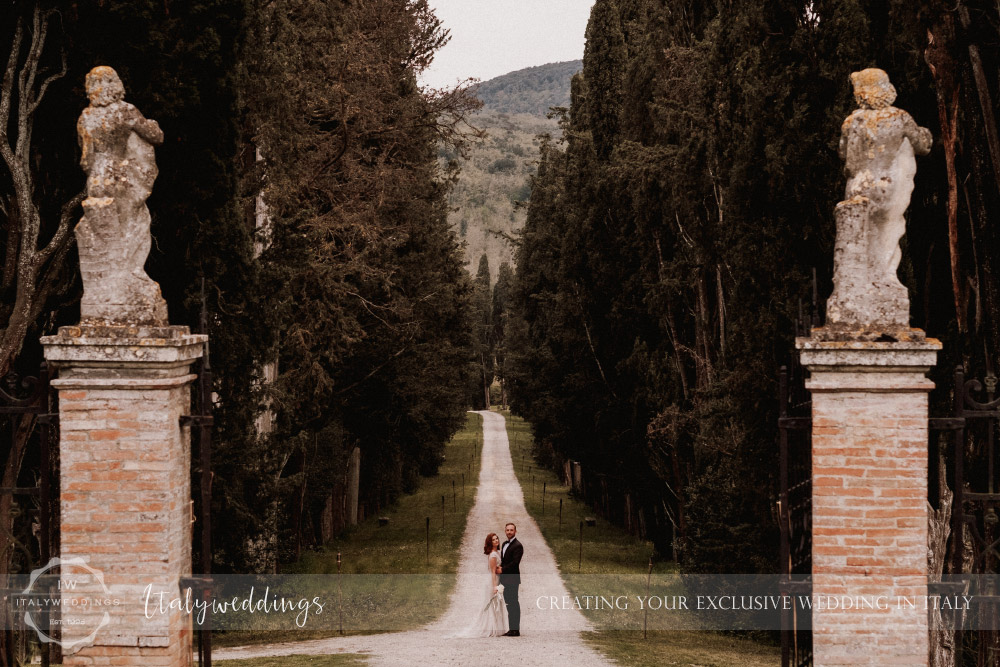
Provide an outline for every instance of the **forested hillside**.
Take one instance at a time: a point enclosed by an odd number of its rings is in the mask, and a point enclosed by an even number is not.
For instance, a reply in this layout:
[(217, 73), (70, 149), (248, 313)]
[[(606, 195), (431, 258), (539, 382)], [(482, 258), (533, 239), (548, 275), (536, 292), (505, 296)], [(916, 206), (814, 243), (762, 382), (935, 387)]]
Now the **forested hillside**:
[(551, 107), (565, 107), (569, 105), (569, 86), (571, 78), (581, 70), (582, 62), (578, 60), (541, 65), (512, 72), (478, 84), (474, 90), (476, 95), (484, 104), (484, 109), (511, 114), (528, 114), (538, 116), (545, 116)]
[(482, 138), (469, 144), (464, 159), (456, 151), (443, 147), (438, 153), (444, 163), (454, 160), (460, 169), (456, 183), (449, 197), (450, 224), (465, 244), (465, 265), (470, 274), (476, 272), (480, 258), (486, 254), (494, 282), (501, 263), (513, 263), (514, 241), (524, 222), (530, 190), (530, 180), (536, 169), (542, 134), (559, 134), (558, 123), (548, 117), (550, 108), (569, 105), (570, 78), (580, 70), (580, 60), (543, 65), (513, 72), (476, 85), (476, 95), (484, 103), (481, 111), (470, 118), (470, 123), (482, 131)]
[(540, 144), (539, 134), (559, 132), (555, 121), (539, 116), (482, 111), (471, 117), (470, 122), (484, 132), (482, 138), (470, 143), (465, 158), (460, 157), (454, 149), (439, 149), (439, 155), (444, 161), (456, 160), (461, 171), (449, 196), (449, 220), (451, 227), (465, 245), (464, 256), (466, 268), (471, 275), (477, 270), (479, 260), (484, 254), (488, 257), (492, 280), (496, 280), (498, 267), (504, 262), (512, 263), (516, 237), (524, 222), (531, 189), (531, 179), (536, 170)]
[[(458, 120), (479, 105), (466, 89), (421, 94), (416, 79), (448, 37), (424, 0), (397, 2), (202, 0), (187, 3), (141, 2), (55, 3), (40, 1), (0, 5), (0, 62), (9, 63), (0, 106), (0, 339), (0, 376), (10, 368), (35, 376), (41, 359), (37, 336), (79, 321), (80, 288), (73, 236), (55, 232), (78, 219), (83, 182), (74, 124), (84, 105), (83, 75), (96, 64), (111, 65), (121, 74), (129, 101), (161, 125), (167, 141), (155, 152), (160, 172), (149, 203), (154, 242), (146, 270), (161, 285), (173, 324), (197, 326), (203, 279), (215, 383), (214, 483), (215, 568), (219, 571), (268, 571), (343, 526), (346, 459), (355, 447), (362, 449), (361, 503), (372, 513), (437, 470), (445, 442), (464, 421), (473, 358), (471, 285), (447, 222), (447, 191), (436, 155), (438, 145), (456, 149)], [(25, 438), (2, 444), (7, 486), (32, 484), (39, 459)], [(62, 243), (39, 260), (28, 240)], [(263, 370), (277, 363), (273, 379), (265, 383)], [(8, 535), (29, 524), (2, 529)]]
[(945, 344), (935, 373), (944, 378), (958, 361), (980, 375), (1000, 353), (1000, 285), (997, 274), (1000, 158), (988, 148), (994, 135), (1000, 16), (994, 3), (735, 2), (723, 5), (692, 0), (664, 4), (653, 0), (597, 0), (591, 14), (582, 74), (573, 79), (571, 108), (562, 125), (564, 139), (544, 145), (517, 260), (517, 273), (506, 329), (506, 378), (514, 409), (532, 422), (540, 451), (558, 467), (565, 459), (582, 461), (588, 500), (614, 520), (651, 535), (665, 554), (675, 550), (688, 570), (740, 572), (777, 569), (777, 371), (792, 356), (793, 323), (801, 301), (809, 302), (811, 269), (817, 269), (821, 302), (831, 291), (835, 207), (845, 188), (837, 146), (842, 120), (854, 109), (848, 74), (873, 65), (886, 69), (900, 94), (896, 103), (936, 135), (933, 153), (920, 159), (899, 276), (910, 290), (912, 321)]

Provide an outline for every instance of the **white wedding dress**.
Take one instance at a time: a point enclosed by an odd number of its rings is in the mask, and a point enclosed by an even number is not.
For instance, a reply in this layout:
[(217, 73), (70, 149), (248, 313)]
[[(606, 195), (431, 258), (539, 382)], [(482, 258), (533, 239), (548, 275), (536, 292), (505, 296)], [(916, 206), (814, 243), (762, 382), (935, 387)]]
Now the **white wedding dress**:
[(506, 606), (503, 597), (503, 586), (498, 584), (498, 575), (494, 572), (500, 561), (500, 551), (492, 551), (487, 560), (488, 577), (484, 579), (485, 585), (476, 616), (472, 622), (459, 636), (464, 637), (491, 637), (504, 635), (509, 629)]

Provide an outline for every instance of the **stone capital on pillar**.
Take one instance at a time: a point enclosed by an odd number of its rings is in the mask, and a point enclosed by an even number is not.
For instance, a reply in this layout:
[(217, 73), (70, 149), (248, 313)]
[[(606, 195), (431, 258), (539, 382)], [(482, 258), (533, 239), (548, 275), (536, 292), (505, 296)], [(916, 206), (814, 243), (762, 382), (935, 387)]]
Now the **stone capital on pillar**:
[(69, 326), (60, 328), (57, 335), (42, 338), (46, 360), (63, 370), (62, 376), (66, 378), (66, 373), (100, 376), (108, 376), (99, 369), (112, 369), (121, 370), (123, 365), (141, 375), (150, 375), (149, 371), (163, 371), (169, 376), (171, 368), (187, 368), (202, 355), (207, 336), (199, 334), (191, 334), (186, 326), (140, 327), (110, 326)]
[[(942, 344), (917, 330), (896, 331), (891, 335), (853, 337), (817, 328), (811, 338), (796, 339), (802, 363), (811, 373), (806, 385), (812, 395), (812, 501), (813, 599), (848, 599), (856, 602), (850, 608), (813, 605), (814, 664), (818, 667), (857, 665), (927, 665), (929, 649), (927, 613), (923, 605), (927, 590), (927, 446), (928, 392), (935, 386), (925, 375), (933, 367)], [(913, 609), (898, 600), (914, 600)]]
[[(162, 591), (166, 602), (181, 597), (180, 578), (191, 574), (190, 428), (181, 425), (181, 416), (190, 413), (191, 365), (202, 356), (207, 336), (190, 334), (187, 327), (82, 326), (61, 328), (57, 335), (42, 338), (46, 360), (59, 371), (52, 383), (59, 393), (60, 431), (60, 558), (85, 560), (88, 566), (102, 573), (108, 596), (120, 602), (95, 614), (63, 603), (64, 665), (136, 664), (186, 667), (191, 664), (191, 618), (177, 609), (158, 610), (158, 604), (144, 605), (148, 596), (157, 601)], [(80, 587), (61, 593), (64, 599), (82, 595)], [(99, 627), (93, 640), (75, 642)], [(99, 620), (104, 611), (110, 611), (106, 621)]]
[(795, 345), (800, 351), (800, 363), (810, 371), (811, 376), (805, 385), (812, 393), (853, 391), (872, 393), (899, 392), (929, 392), (935, 385), (924, 376), (936, 364), (936, 356), (941, 347), (939, 340), (915, 336), (909, 340), (883, 341), (855, 340), (847, 339), (831, 340), (819, 335), (809, 338), (798, 338)]

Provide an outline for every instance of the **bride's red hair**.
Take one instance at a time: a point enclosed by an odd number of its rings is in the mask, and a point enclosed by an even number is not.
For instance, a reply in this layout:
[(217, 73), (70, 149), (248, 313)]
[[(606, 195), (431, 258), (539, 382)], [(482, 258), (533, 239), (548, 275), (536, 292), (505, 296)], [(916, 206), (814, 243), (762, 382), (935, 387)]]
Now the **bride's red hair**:
[(489, 555), (493, 550), (493, 539), (498, 536), (494, 532), (487, 535), (484, 548), (484, 554)]

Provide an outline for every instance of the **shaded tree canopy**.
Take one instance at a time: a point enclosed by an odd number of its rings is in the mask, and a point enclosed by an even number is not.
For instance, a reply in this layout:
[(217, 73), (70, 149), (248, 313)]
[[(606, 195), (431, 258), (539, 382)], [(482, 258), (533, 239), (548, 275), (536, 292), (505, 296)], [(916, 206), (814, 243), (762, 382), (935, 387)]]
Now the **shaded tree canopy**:
[(581, 460), (587, 479), (587, 497), (612, 518), (652, 537), (664, 554), (678, 553), (687, 569), (734, 572), (776, 569), (777, 371), (790, 357), (799, 301), (809, 301), (811, 271), (817, 270), (821, 301), (830, 293), (834, 234), (833, 207), (843, 194), (842, 164), (836, 153), (840, 124), (853, 108), (848, 73), (875, 65), (888, 71), (900, 94), (897, 104), (935, 132), (935, 148), (919, 165), (899, 275), (910, 291), (913, 323), (946, 343), (937, 374), (959, 362), (986, 369), (1000, 349), (994, 268), (998, 233), (984, 222), (997, 208), (999, 155), (990, 150), (998, 69), (997, 8), (987, 3), (801, 1), (712, 3), (699, 1), (599, 0), (592, 11), (582, 74), (573, 81), (571, 107), (563, 120), (564, 140), (544, 146), (521, 243), (506, 339), (507, 377), (513, 408), (532, 421), (540, 450), (555, 462)]
[[(149, 203), (154, 243), (146, 269), (169, 301), (171, 323), (197, 325), (204, 278), (216, 383), (215, 484), (216, 567), (226, 571), (272, 570), (279, 560), (294, 558), (299, 545), (322, 541), (320, 518), (345, 472), (347, 456), (355, 446), (363, 451), (363, 502), (372, 508), (388, 503), (437, 470), (444, 444), (462, 422), (473, 355), (472, 288), (446, 220), (447, 175), (438, 170), (437, 143), (459, 144), (465, 115), (480, 106), (465, 88), (422, 92), (415, 79), (449, 37), (424, 0), (378, 0), (364, 4), (310, 0), (219, 0), (76, 3), (39, 1), (0, 4), (2, 63), (28, 55), (28, 42), (14, 42), (19, 16), (30, 25), (35, 8), (51, 12), (39, 72), (57, 72), (64, 54), (68, 71), (52, 83), (32, 117), (36, 128), (28, 148), (41, 220), (40, 243), (58, 233), (61, 207), (83, 188), (74, 124), (84, 105), (83, 76), (95, 64), (111, 65), (122, 76), (128, 100), (161, 124), (167, 140), (157, 152), (159, 176)], [(48, 290), (31, 315), (13, 365), (32, 370), (40, 361), (37, 336), (78, 319), (79, 286), (72, 243), (44, 278)], [(0, 253), (14, 242), (20, 210), (7, 204), (16, 196), (10, 170), (0, 164)], [(17, 293), (4, 282), (2, 334)], [(16, 127), (14, 113), (0, 130)]]

